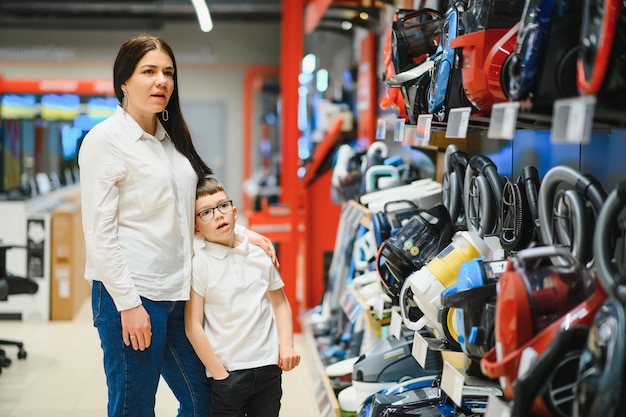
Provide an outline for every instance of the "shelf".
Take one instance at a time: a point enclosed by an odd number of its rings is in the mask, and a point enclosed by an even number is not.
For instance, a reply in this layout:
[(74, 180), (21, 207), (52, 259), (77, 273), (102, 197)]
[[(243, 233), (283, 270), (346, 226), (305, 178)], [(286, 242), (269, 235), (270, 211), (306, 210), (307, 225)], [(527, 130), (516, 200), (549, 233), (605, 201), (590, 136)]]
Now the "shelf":
[(369, 305), (366, 301), (360, 294), (356, 288), (350, 286), (347, 289), (346, 295), (342, 301), (342, 307), (345, 313), (350, 317), (349, 311), (350, 312), (358, 309), (358, 314), (362, 315), (367, 326), (367, 330), (373, 333), (377, 338), (381, 338), (381, 331), (382, 327), (390, 324), (391, 316), (380, 319), (376, 318)]
[(371, 227), (371, 219), (372, 213), (365, 207), (354, 200), (349, 200), (348, 203), (350, 209), (361, 212), (361, 216), (359, 222), (362, 225), (368, 228)]
[[(312, 377), (314, 381), (313, 386), (313, 391), (317, 404), (320, 417), (342, 417), (337, 399), (321, 361), (319, 355), (316, 342), (310, 327), (309, 319), (306, 313), (301, 313), (300, 318), (302, 332), (305, 337), (307, 348), (306, 356), (313, 358), (314, 367)], [(302, 356), (305, 356), (304, 351)]]

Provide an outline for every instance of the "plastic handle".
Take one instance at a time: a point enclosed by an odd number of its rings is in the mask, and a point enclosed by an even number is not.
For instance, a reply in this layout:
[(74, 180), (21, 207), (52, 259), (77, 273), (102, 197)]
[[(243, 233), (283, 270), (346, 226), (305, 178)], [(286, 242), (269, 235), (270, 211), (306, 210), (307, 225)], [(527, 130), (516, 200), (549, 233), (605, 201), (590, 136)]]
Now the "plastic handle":
[(524, 269), (528, 262), (532, 260), (556, 257), (564, 258), (568, 263), (563, 266), (570, 267), (576, 266), (579, 263), (568, 248), (557, 246), (540, 246), (521, 250), (520, 250), (514, 258), (513, 258), (516, 264), (516, 267)]
[(371, 167), (366, 171), (365, 180), (365, 186), (366, 192), (370, 192), (377, 191), (376, 181), (378, 178), (387, 176), (399, 182), (399, 173), (397, 168), (393, 166), (376, 165)]
[(402, 319), (404, 324), (409, 330), (418, 331), (424, 326), (419, 320), (417, 322), (411, 321), (406, 312), (409, 307), (405, 304), (406, 294), (408, 290), (410, 277), (405, 280), (405, 281), (401, 289), (399, 298), (400, 304), (400, 311)]

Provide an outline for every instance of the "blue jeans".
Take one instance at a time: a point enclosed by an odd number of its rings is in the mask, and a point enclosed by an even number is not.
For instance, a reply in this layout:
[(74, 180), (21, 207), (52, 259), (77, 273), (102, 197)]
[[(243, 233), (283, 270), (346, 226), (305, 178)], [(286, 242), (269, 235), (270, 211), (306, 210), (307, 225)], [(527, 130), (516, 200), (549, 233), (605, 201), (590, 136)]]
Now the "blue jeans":
[(157, 302), (142, 298), (143, 305), (150, 317), (152, 333), (151, 346), (143, 351), (135, 350), (123, 344), (120, 313), (116, 309), (112, 299), (102, 283), (94, 280), (92, 290), (92, 304), (94, 324), (98, 331), (104, 355), (104, 368), (108, 390), (108, 417), (154, 417), (155, 396), (161, 374), (180, 403), (178, 417), (210, 417), (211, 400), (210, 381), (206, 375), (204, 366), (198, 358), (185, 335), (184, 324), (184, 302), (165, 301)]
[(212, 404), (213, 412), (212, 417), (278, 417), (281, 403), (282, 391), (281, 381), (283, 372), (277, 365), (242, 370), (232, 371), (225, 380), (215, 380), (211, 378), (212, 384)]

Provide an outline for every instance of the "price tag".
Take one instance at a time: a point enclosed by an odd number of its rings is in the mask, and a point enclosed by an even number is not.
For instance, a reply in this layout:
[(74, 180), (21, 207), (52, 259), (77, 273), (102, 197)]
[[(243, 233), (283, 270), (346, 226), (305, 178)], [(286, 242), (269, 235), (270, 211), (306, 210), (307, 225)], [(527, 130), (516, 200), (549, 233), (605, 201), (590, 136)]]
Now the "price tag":
[(313, 390), (316, 398), (318, 409), (320, 415), (325, 416), (329, 414), (329, 411), (332, 411), (332, 404), (328, 396), (323, 379), (326, 376), (322, 375), (313, 383)]
[(463, 389), (465, 382), (465, 376), (462, 372), (455, 368), (448, 362), (444, 362), (441, 380), (441, 387), (444, 392), (446, 392), (456, 405), (461, 406), (462, 404)]
[(380, 320), (382, 320), (384, 316), (384, 314), (385, 300), (381, 297), (376, 297), (374, 301), (373, 311), (376, 318)]
[(397, 142), (402, 142), (404, 138), (405, 120), (406, 119), (399, 118), (401, 119), (396, 119), (394, 133), (394, 141)]
[(415, 141), (417, 130), (417, 126), (413, 125), (406, 125), (405, 123), (404, 127), (404, 131), (402, 143), (405, 145), (415, 145)]
[(511, 413), (510, 406), (497, 397), (492, 395), (491, 394), (488, 398), (487, 406), (485, 414), (485, 417), (510, 417)]
[(554, 102), (551, 134), (551, 143), (585, 144), (590, 142), (596, 100), (595, 96), (582, 96), (574, 98), (557, 100)]
[(362, 307), (352, 293), (347, 287), (344, 295), (340, 301), (342, 309), (350, 321), (351, 323), (355, 323), (360, 314), (364, 311)]
[(520, 105), (520, 102), (506, 102), (502, 103), (495, 103), (492, 107), (489, 127), (488, 130), (487, 137), (491, 139), (500, 139), (511, 140), (514, 138), (517, 125), (517, 117)]
[(396, 311), (394, 309), (391, 314), (391, 318), (389, 328), (389, 333), (397, 339), (400, 340), (402, 333), (402, 327), (403, 323), (401, 315)]
[(496, 278), (500, 276), (501, 274), (505, 272), (508, 263), (508, 259), (503, 260), (487, 262), (483, 264), (486, 268), (487, 272), (487, 276), (491, 278), (491, 277)]
[(375, 134), (375, 139), (380, 140), (385, 140), (386, 138), (387, 126), (387, 121), (384, 119), (380, 119), (380, 117), (377, 121), (377, 126)]
[(451, 109), (449, 113), (448, 118), (446, 131), (445, 138), (467, 138), (467, 133), (471, 111), (471, 107), (464, 107), (460, 108)]
[(426, 360), (429, 347), (428, 343), (421, 334), (416, 331), (414, 337), (412, 348), (412, 355), (418, 363), (422, 368), (426, 368)]
[(417, 122), (416, 139), (417, 144), (428, 145), (430, 144), (431, 129), (431, 125), (433, 116), (432, 114), (423, 114), (418, 116)]

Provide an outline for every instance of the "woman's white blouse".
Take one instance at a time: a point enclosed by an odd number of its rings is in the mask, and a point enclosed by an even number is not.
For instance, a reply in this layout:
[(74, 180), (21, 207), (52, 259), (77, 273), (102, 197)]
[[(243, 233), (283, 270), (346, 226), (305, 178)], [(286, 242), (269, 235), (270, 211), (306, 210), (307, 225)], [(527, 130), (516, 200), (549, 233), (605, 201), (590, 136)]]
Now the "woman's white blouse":
[(155, 301), (188, 299), (190, 286), (195, 196), (197, 176), (188, 160), (176, 150), (173, 143), (159, 122), (155, 136), (148, 135), (119, 105), (114, 115), (94, 127), (83, 140), (79, 154), (80, 180), (83, 226), (86, 243), (86, 280), (101, 280), (111, 295), (119, 311), (141, 305), (140, 295)]

